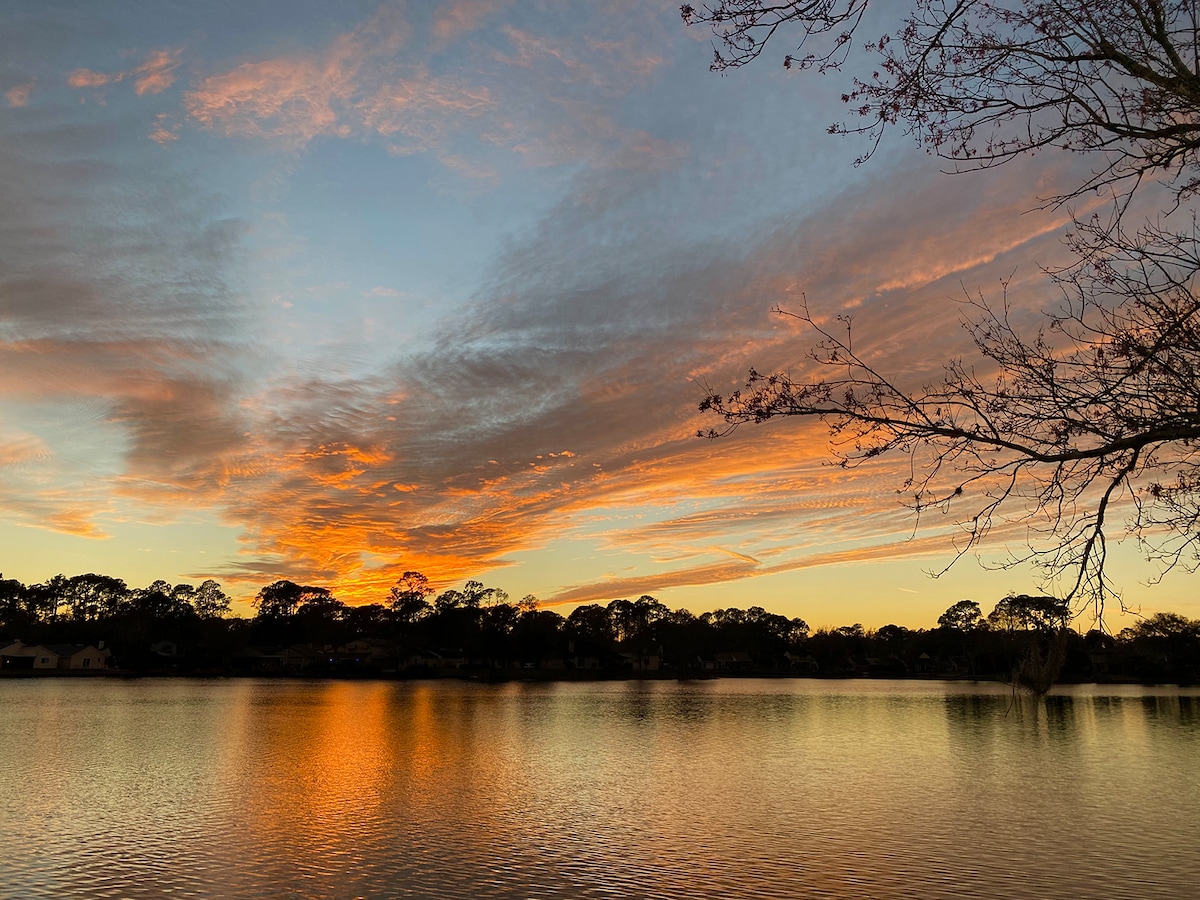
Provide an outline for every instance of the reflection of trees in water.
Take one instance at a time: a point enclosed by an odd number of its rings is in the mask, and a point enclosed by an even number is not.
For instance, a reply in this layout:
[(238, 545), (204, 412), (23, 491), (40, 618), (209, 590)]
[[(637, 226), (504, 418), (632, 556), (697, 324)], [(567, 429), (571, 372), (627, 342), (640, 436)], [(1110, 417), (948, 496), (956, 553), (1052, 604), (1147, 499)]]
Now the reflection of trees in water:
[(1195, 727), (1200, 727), (1200, 697), (1182, 694), (1174, 695), (1154, 695), (1140, 697), (1143, 710), (1148, 720)]

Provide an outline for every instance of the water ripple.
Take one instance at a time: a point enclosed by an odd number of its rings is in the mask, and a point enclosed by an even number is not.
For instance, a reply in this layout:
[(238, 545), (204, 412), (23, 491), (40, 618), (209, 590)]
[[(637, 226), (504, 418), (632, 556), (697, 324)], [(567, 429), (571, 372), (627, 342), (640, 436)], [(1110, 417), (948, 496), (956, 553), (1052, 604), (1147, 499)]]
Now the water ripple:
[(1200, 844), (1191, 826), (1200, 796), (1193, 774), (1200, 742), (1200, 698), (1186, 692), (1069, 691), (1042, 704), (1012, 701), (1004, 689), (927, 683), (741, 682), (503, 685), (166, 680), (162, 682), (0, 682), (0, 898), (148, 898), (359, 898), (732, 898), (1189, 897), (1200, 880)]

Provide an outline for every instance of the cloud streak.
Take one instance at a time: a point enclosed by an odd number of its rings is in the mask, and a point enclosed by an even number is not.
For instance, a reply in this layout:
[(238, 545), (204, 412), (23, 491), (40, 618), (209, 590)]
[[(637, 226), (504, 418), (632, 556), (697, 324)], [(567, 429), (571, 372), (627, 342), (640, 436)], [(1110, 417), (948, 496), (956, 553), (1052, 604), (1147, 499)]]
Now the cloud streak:
[[(221, 277), (240, 239), (241, 228), (177, 184), (161, 180), (153, 190), (129, 191), (113, 167), (79, 161), (112, 139), (106, 126), (47, 129), (36, 124), (28, 130), (9, 130), (0, 153), (0, 255), (10, 262), (0, 276), (0, 430), (19, 426), (24, 435), (16, 446), (38, 450), (17, 460), (5, 455), (6, 509), (17, 522), (85, 536), (105, 536), (119, 496), (166, 491), (155, 503), (211, 497), (220, 490), (221, 461), (241, 443), (237, 401), (239, 369), (230, 353), (237, 340), (238, 304)], [(155, 170), (149, 160), (132, 166), (140, 178)]]
[[(553, 603), (579, 602), (851, 562), (953, 552), (953, 525), (942, 521), (930, 535), (909, 540), (912, 523), (892, 491), (899, 472), (885, 463), (864, 477), (825, 467), (825, 438), (819, 429), (782, 422), (714, 443), (696, 440), (698, 379), (738, 379), (748, 366), (801, 366), (806, 339), (766, 311), (799, 295), (830, 297), (830, 313), (853, 305), (863, 318), (865, 351), (913, 380), (934, 376), (943, 359), (926, 351), (931, 337), (947, 354), (967, 345), (948, 309), (963, 277), (974, 283), (1012, 273), (1012, 255), (1055, 253), (1050, 224), (1011, 226), (997, 207), (1018, 208), (1005, 182), (948, 220), (940, 179), (909, 172), (911, 189), (892, 203), (864, 204), (875, 184), (798, 220), (764, 230), (749, 254), (683, 253), (668, 244), (656, 248), (661, 257), (631, 269), (630, 260), (647, 251), (617, 242), (585, 269), (566, 270), (559, 244), (583, 240), (572, 203), (561, 206), (529, 244), (512, 247), (489, 292), (431, 344), (373, 380), (299, 382), (258, 402), (276, 417), (260, 424), (255, 473), (234, 483), (229, 516), (245, 528), (255, 576), (272, 568), (337, 583), (353, 600), (375, 598), (402, 569), (419, 568), (441, 583), (512, 562), (512, 555), (570, 537), (650, 560), (659, 571), (565, 587), (550, 596)], [(657, 511), (653, 524), (602, 524), (634, 510)], [(900, 208), (928, 210), (922, 218), (896, 216)]]
[(828, 467), (827, 435), (809, 423), (775, 422), (710, 443), (696, 438), (704, 389), (735, 390), (749, 367), (811, 375), (810, 337), (769, 309), (807, 303), (822, 322), (853, 314), (856, 349), (913, 388), (938, 376), (945, 358), (970, 349), (954, 298), (1006, 284), (1018, 319), (1053, 302), (1035, 264), (1055, 262), (1064, 214), (1025, 214), (1048, 168), (1010, 166), (969, 180), (948, 179), (902, 148), (858, 172), (818, 154), (793, 119), (823, 115), (776, 73), (708, 81), (699, 57), (681, 68), (678, 48), (694, 49), (672, 10), (633, 2), (555, 6), (463, 0), (433, 6), (384, 2), (362, 21), (322, 19), (255, 36), (195, 39), (196, 29), (137, 21), (119, 42), (9, 79), (0, 165), (0, 499), (12, 521), (98, 538), (134, 519), (157, 521), (203, 509), (239, 535), (240, 553), (205, 572), (250, 592), (278, 576), (332, 585), (350, 602), (378, 601), (402, 570), (421, 569), (440, 587), (477, 574), (503, 573), (560, 605), (869, 561), (952, 552), (953, 522), (940, 519), (916, 537), (895, 487), (900, 469), (888, 461), (856, 473)]
[(159, 48), (149, 52), (143, 61), (131, 69), (112, 72), (95, 71), (85, 68), (77, 68), (67, 73), (66, 82), (69, 87), (77, 89), (99, 89), (130, 80), (137, 96), (160, 94), (167, 90), (175, 83), (182, 56), (182, 48)]
[[(462, 2), (439, 7), (428, 34), (417, 34), (402, 6), (383, 4), (371, 19), (316, 50), (249, 60), (204, 78), (184, 94), (185, 111), (197, 124), (228, 137), (274, 140), (296, 152), (320, 138), (381, 141), (392, 154), (431, 153), (451, 171), (493, 179), (494, 167), (485, 161), (498, 149), (534, 166), (573, 164), (582, 160), (627, 166), (674, 153), (669, 144), (641, 130), (621, 127), (597, 99), (597, 95), (620, 94), (651, 74), (661, 61), (644, 53), (627, 37), (612, 40), (540, 35), (508, 25), (482, 36), (477, 27), (503, 4)], [(605, 16), (594, 12), (586, 18), (599, 29)]]

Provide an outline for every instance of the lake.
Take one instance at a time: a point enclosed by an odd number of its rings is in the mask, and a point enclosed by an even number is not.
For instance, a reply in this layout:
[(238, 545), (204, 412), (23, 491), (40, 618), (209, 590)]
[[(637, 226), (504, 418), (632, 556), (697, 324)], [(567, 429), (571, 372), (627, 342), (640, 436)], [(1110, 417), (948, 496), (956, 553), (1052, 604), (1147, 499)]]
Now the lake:
[(371, 898), (1196, 897), (1200, 881), (1200, 692), (1188, 689), (1098, 686), (1063, 687), (1041, 702), (998, 685), (921, 681), (741, 680), (568, 683), (354, 682), (347, 681), (31, 679), (0, 681), (0, 896), (7, 898)]

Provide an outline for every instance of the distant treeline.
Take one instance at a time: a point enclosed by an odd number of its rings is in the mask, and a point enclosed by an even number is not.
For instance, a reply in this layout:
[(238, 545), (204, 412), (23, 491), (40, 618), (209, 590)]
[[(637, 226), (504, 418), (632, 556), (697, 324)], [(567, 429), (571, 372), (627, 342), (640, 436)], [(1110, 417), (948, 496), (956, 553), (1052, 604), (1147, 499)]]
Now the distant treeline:
[(1200, 680), (1200, 621), (1161, 612), (1113, 635), (1095, 629), (1083, 634), (1071, 628), (1069, 606), (1055, 598), (1020, 595), (1003, 598), (986, 617), (976, 602), (965, 600), (950, 607), (932, 628), (915, 630), (891, 624), (872, 631), (857, 624), (812, 631), (804, 620), (771, 613), (760, 607), (719, 609), (701, 614), (669, 609), (651, 595), (577, 607), (567, 616), (540, 607), (531, 595), (514, 604), (506, 593), (476, 581), (436, 594), (422, 574), (407, 571), (381, 603), (349, 607), (327, 589), (280, 580), (260, 589), (252, 619), (230, 615), (230, 597), (211, 579), (197, 586), (157, 581), (145, 588), (130, 588), (121, 579), (100, 575), (59, 576), (32, 586), (0, 577), (0, 644), (89, 645), (105, 647), (109, 666), (125, 672), (342, 674), (407, 676), (453, 674), (487, 677), (601, 677), (627, 674), (701, 677), (706, 675), (913, 676), (1046, 680), (1143, 680), (1189, 682)]

